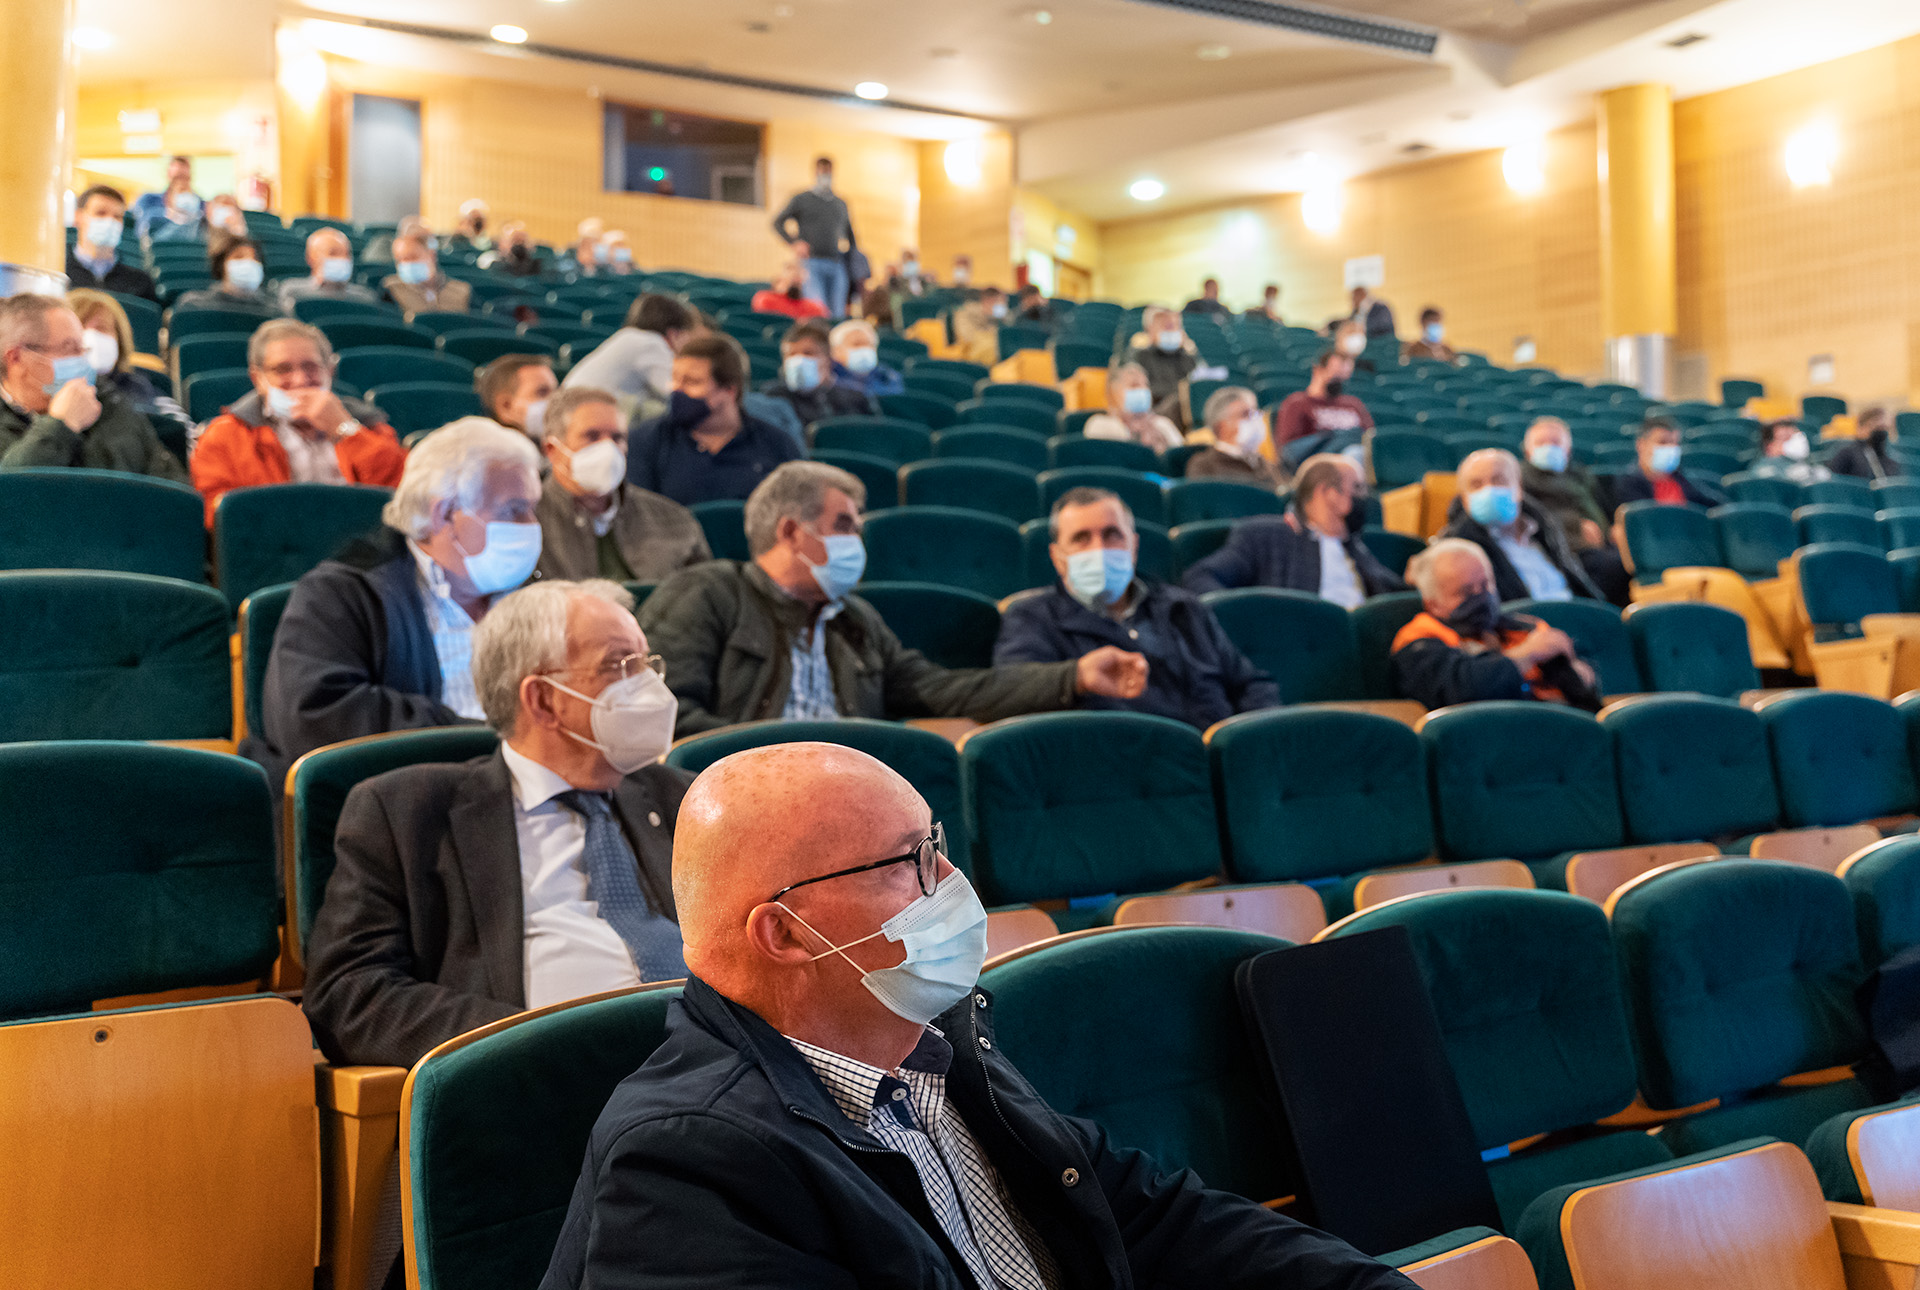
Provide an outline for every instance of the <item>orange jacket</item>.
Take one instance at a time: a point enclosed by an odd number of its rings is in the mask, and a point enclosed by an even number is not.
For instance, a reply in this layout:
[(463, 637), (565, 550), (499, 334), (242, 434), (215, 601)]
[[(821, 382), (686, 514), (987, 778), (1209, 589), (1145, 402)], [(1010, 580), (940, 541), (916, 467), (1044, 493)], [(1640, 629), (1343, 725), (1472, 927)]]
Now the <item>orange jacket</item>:
[[(1418, 640), (1437, 639), (1449, 648), (1457, 650), (1463, 648), (1464, 638), (1431, 612), (1423, 610), (1399, 630), (1393, 641), (1390, 653), (1395, 653)], [(1522, 616), (1504, 616), (1502, 623), (1525, 623), (1526, 627), (1508, 627), (1497, 629), (1498, 646), (1488, 646), (1481, 642), (1480, 647), (1490, 652), (1496, 650), (1503, 651), (1525, 639), (1538, 619)], [(1565, 699), (1558, 689), (1542, 684), (1538, 665), (1526, 669), (1523, 676), (1535, 698), (1564, 703)]]
[[(218, 498), (231, 489), (290, 482), (292, 475), (288, 456), (271, 424), (254, 424), (230, 409), (210, 422), (195, 446), (189, 462), (192, 481), (204, 497), (206, 524), (211, 529)], [(407, 455), (390, 426), (383, 422), (366, 421), (361, 430), (335, 443), (335, 457), (344, 480), (350, 483), (395, 487), (401, 476)], [(360, 403), (349, 407), (349, 413), (372, 409)]]

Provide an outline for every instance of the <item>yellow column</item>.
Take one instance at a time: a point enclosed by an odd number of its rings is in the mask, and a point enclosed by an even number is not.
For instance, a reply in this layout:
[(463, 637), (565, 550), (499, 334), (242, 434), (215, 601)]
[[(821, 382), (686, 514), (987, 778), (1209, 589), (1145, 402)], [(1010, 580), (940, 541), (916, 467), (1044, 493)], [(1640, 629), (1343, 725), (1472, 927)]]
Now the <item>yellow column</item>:
[(73, 0), (6, 0), (0, 31), (0, 83), (6, 84), (6, 137), (0, 151), (0, 277), (0, 296), (27, 290), (60, 293), (66, 289), (62, 196), (73, 132), (73, 62), (70, 40), (74, 10)]
[(1677, 328), (1675, 185), (1671, 92), (1666, 85), (1642, 84), (1606, 91), (1599, 95), (1598, 119), (1602, 316), (1610, 377), (1639, 387), (1648, 397), (1665, 398), (1669, 384), (1670, 347)]
[(330, 76), (326, 61), (290, 24), (283, 23), (276, 34), (276, 89), (279, 144), (279, 177), (273, 208), (287, 216), (326, 213), (329, 207), (330, 151)]

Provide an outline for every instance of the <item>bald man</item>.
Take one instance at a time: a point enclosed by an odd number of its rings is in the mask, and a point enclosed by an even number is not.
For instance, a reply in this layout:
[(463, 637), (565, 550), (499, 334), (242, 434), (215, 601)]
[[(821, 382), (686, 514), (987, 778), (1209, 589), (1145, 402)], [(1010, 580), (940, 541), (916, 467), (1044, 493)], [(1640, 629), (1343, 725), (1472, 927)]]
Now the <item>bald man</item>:
[(690, 976), (661, 1049), (617, 1088), (600, 1118), (542, 1290), (687, 1286), (1115, 1287), (1161, 1285), (1364, 1290), (1412, 1283), (1336, 1240), (1109, 1142), (1098, 1125), (1054, 1113), (992, 1042), (992, 1000), (975, 985), (985, 953), (986, 910), (947, 858), (927, 805), (905, 780), (871, 757), (840, 746), (796, 742), (740, 753), (716, 763), (687, 792), (676, 833), (673, 880)]

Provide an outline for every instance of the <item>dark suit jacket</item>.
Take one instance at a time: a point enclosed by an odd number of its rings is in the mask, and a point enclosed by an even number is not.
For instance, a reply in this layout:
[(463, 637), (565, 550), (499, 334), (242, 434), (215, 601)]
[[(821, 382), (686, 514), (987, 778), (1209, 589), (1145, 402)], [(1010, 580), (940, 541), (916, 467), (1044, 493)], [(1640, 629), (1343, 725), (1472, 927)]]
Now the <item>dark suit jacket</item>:
[[(410, 766), (365, 780), (347, 796), (336, 834), (336, 863), (307, 948), (308, 975), (303, 1005), (322, 1048), (334, 1062), (410, 1066), (439, 1043), (524, 1009), (522, 880), (508, 767), (499, 751), (467, 763)], [(615, 811), (639, 862), (640, 884), (654, 908), (676, 918), (670, 878), (673, 825), (691, 775), (652, 764), (625, 778), (613, 794)]]
[(124, 258), (117, 260), (104, 278), (95, 275), (76, 255), (72, 248), (67, 249), (66, 268), (70, 289), (98, 289), (158, 301), (154, 280), (147, 274), (125, 262)]
[[(1632, 502), (1654, 500), (1652, 481), (1637, 467), (1612, 477), (1612, 490), (1615, 509)], [(1683, 470), (1675, 475), (1689, 504), (1710, 508), (1723, 504), (1726, 500), (1725, 496), (1688, 476)]]
[[(1321, 561), (1319, 540), (1290, 514), (1283, 517), (1257, 517), (1237, 523), (1224, 547), (1189, 567), (1182, 580), (1187, 589), (1197, 594), (1253, 586), (1288, 589), (1319, 595), (1321, 580)], [(1342, 544), (1355, 565), (1365, 595), (1370, 596), (1407, 590), (1404, 580), (1385, 567), (1357, 536), (1349, 536)]]
[[(1463, 538), (1480, 546), (1488, 556), (1493, 568), (1496, 593), (1502, 602), (1526, 599), (1532, 594), (1491, 532), (1468, 514), (1461, 498), (1457, 496), (1448, 507), (1448, 523), (1438, 536)], [(1530, 497), (1522, 501), (1523, 512), (1536, 525), (1536, 542), (1565, 579), (1573, 597), (1601, 600), (1606, 598), (1573, 554), (1559, 525)]]

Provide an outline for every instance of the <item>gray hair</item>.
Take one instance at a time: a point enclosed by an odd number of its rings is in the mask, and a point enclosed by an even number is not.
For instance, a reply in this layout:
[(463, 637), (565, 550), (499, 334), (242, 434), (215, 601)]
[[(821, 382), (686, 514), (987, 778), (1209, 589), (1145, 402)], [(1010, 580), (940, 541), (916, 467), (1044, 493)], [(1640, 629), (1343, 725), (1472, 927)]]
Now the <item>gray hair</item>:
[(1202, 419), (1205, 425), (1212, 426), (1223, 416), (1227, 408), (1237, 401), (1244, 399), (1258, 407), (1258, 398), (1250, 388), (1235, 386), (1227, 386), (1214, 391), (1209, 397), (1204, 405)]
[(478, 418), (466, 418), (430, 433), (409, 452), (400, 483), (382, 511), (383, 522), (414, 540), (425, 539), (435, 528), (434, 512), (441, 503), (450, 501), (470, 513), (481, 506), (488, 470), (497, 463), (518, 467), (537, 480), (540, 455), (524, 434)]
[(321, 244), (337, 239), (344, 245), (349, 256), (353, 254), (352, 242), (344, 232), (330, 226), (322, 226), (309, 235), (304, 248), (307, 254), (311, 255)]
[(1481, 546), (1464, 538), (1448, 537), (1435, 539), (1426, 549), (1416, 554), (1407, 565), (1406, 576), (1426, 602), (1433, 600), (1438, 594), (1438, 573), (1440, 565), (1451, 556), (1475, 559), (1492, 579), (1493, 573), (1490, 558)]
[(1110, 500), (1119, 506), (1129, 532), (1136, 532), (1134, 516), (1124, 500), (1116, 492), (1086, 485), (1067, 489), (1054, 503), (1048, 516), (1048, 531), (1051, 542), (1059, 539), (1059, 516), (1066, 508), (1098, 504)]
[(587, 386), (564, 386), (548, 399), (542, 421), (542, 431), (545, 439), (565, 444), (572, 417), (582, 407), (595, 404), (603, 404), (619, 408), (616, 395), (603, 389)]
[(1108, 373), (1109, 384), (1122, 377), (1136, 376), (1143, 382), (1151, 381), (1143, 365), (1129, 361), (1116, 363), (1110, 366)]
[(1150, 306), (1143, 310), (1141, 321), (1142, 330), (1150, 329), (1154, 322), (1162, 318), (1171, 318), (1178, 322), (1178, 316), (1173, 309), (1163, 306)]
[(863, 319), (847, 319), (834, 326), (829, 335), (830, 347), (838, 347), (848, 344), (855, 333), (863, 334), (867, 339), (877, 345), (877, 330), (869, 323)]
[(1571, 430), (1566, 421), (1559, 417), (1553, 416), (1539, 416), (1529, 426), (1523, 437), (1523, 442), (1532, 439), (1536, 431), (1540, 431), (1544, 428), (1555, 429), (1567, 434), (1571, 439)]
[(824, 507), (826, 490), (836, 489), (848, 495), (857, 510), (866, 508), (866, 486), (855, 476), (839, 468), (818, 462), (801, 460), (788, 462), (776, 468), (752, 491), (745, 505), (744, 523), (750, 554), (757, 557), (774, 547), (779, 522), (790, 517), (804, 523), (816, 522)]
[(504, 739), (514, 735), (520, 706), (519, 687), (525, 677), (564, 669), (567, 658), (566, 628), (569, 606), (578, 597), (594, 597), (632, 613), (635, 599), (618, 583), (601, 579), (574, 582), (562, 580), (535, 582), (496, 601), (475, 629), (472, 637), (471, 676), (488, 724)]
[(48, 316), (52, 311), (70, 309), (62, 297), (23, 292), (0, 301), (0, 355), (17, 346), (39, 344), (45, 342)]
[(1456, 469), (1457, 473), (1463, 473), (1468, 469), (1469, 465), (1479, 461), (1495, 461), (1503, 463), (1517, 484), (1522, 478), (1519, 459), (1515, 454), (1503, 448), (1484, 448), (1473, 451), (1463, 458)]
[(248, 343), (247, 360), (249, 368), (263, 366), (266, 348), (275, 342), (293, 339), (304, 339), (316, 348), (322, 363), (330, 369), (334, 366), (335, 354), (325, 334), (316, 327), (292, 318), (278, 318), (265, 322), (252, 333)]

